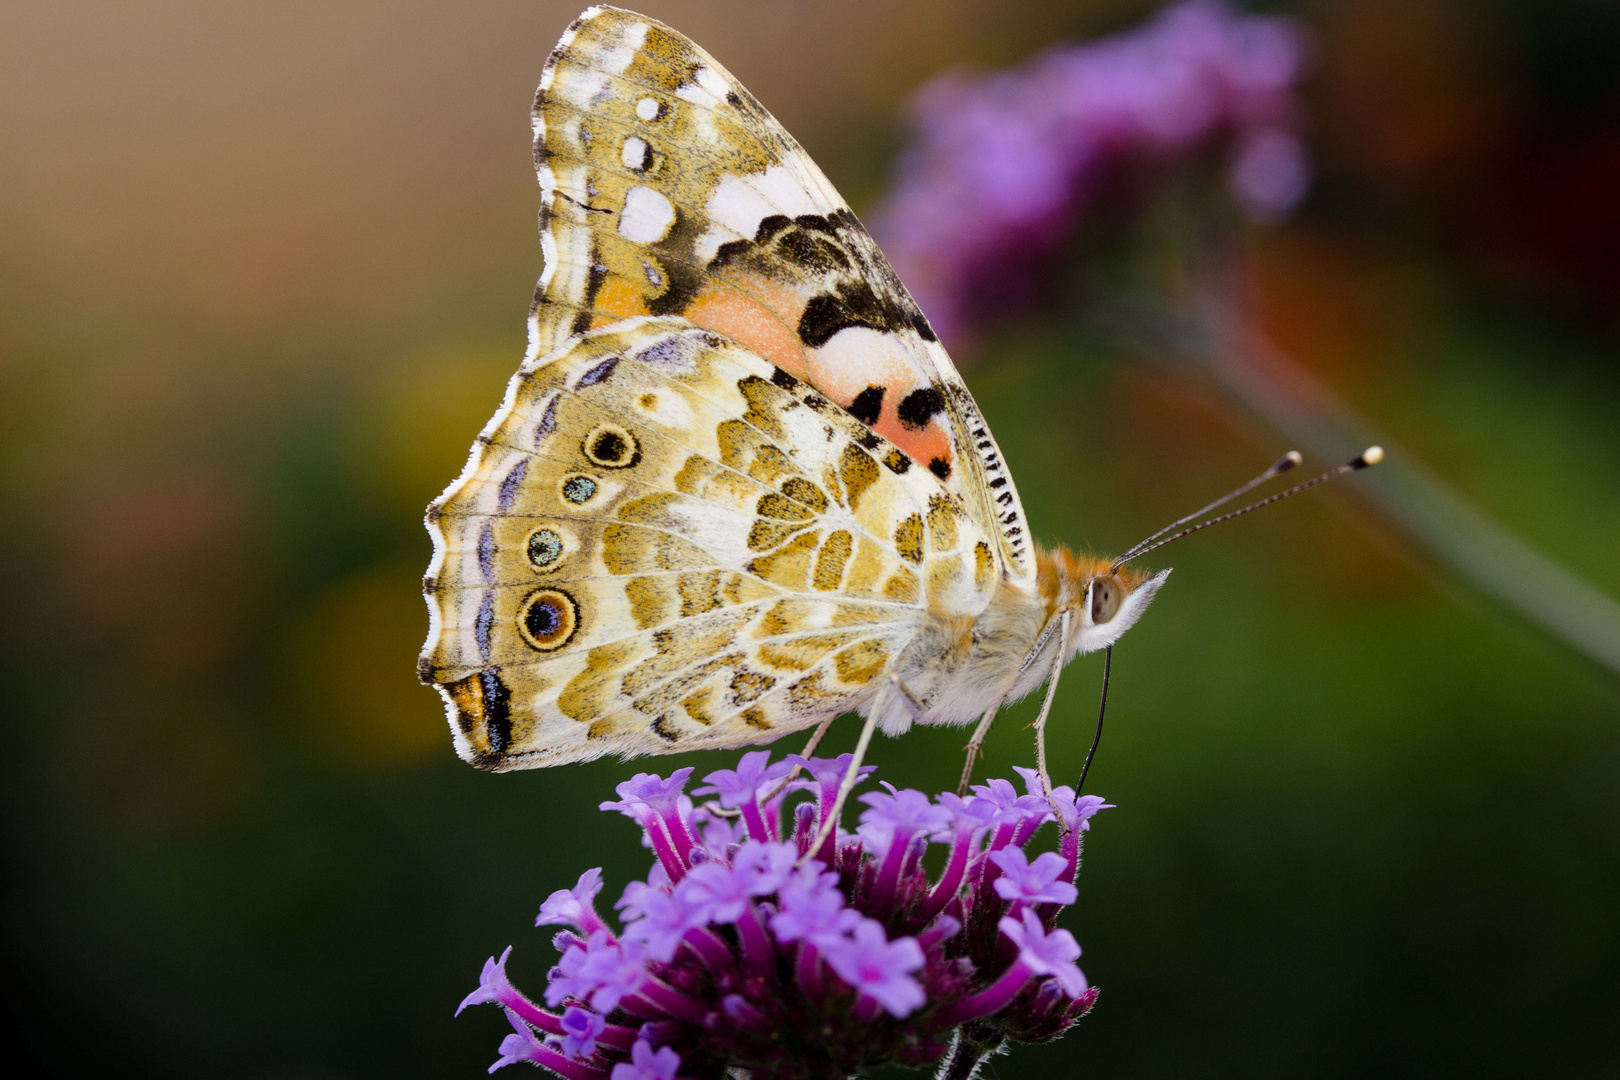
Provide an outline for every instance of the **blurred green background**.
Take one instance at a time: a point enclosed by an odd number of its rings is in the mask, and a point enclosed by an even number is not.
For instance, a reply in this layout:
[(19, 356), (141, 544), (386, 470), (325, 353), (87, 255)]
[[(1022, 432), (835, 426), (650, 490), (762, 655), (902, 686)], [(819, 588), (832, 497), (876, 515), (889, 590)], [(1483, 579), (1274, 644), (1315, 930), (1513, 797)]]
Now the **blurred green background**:
[[(418, 585), (430, 551), (420, 510), (455, 474), (523, 352), (523, 316), (540, 266), (527, 111), (541, 65), (575, 3), (169, 3), (16, 2), (0, 8), (0, 445), (7, 746), (1, 777), (7, 1055), (41, 1076), (440, 1077), (482, 1075), (505, 1027), (493, 1009), (452, 1020), (484, 957), (515, 943), (514, 978), (538, 988), (554, 954), (531, 918), (545, 894), (603, 863), (612, 893), (646, 865), (632, 826), (594, 808), (632, 768), (619, 762), (489, 777), (455, 760), (437, 699), (412, 673), (426, 621)], [(1612, 1076), (1620, 1069), (1620, 681), (1461, 583), (1358, 497), (1351, 482), (1178, 547), (1174, 580), (1117, 652), (1108, 731), (1089, 787), (1119, 805), (1096, 822), (1069, 922), (1103, 998), (1064, 1041), (995, 1060), (994, 1076)], [(1590, 0), (1326, 0), (1289, 6), (1317, 35), (1317, 65), (1305, 88), (1319, 184), (1289, 223), (1244, 235), (1240, 270), (1265, 332), (1492, 516), (1612, 597), (1620, 582), (1620, 6)], [(961, 363), (1011, 462), (1038, 537), (1117, 551), (1273, 459), (1286, 443), (1192, 380), (1136, 363), (1055, 318), (1008, 326)], [(797, 135), (859, 210), (883, 192), (908, 91), (946, 66), (1011, 64), (1052, 42), (1128, 27), (1153, 8), (1124, 0), (1033, 5), (895, 0), (784, 5), (641, 1), (717, 55)], [(963, 732), (921, 731), (873, 748), (884, 778), (937, 791), (954, 784)], [(1100, 660), (1072, 666), (1053, 717), (1055, 766), (1071, 779), (1089, 742)], [(1001, 776), (1031, 757), (1028, 702), (1000, 720), (987, 767)], [(730, 754), (655, 761), (720, 768)]]

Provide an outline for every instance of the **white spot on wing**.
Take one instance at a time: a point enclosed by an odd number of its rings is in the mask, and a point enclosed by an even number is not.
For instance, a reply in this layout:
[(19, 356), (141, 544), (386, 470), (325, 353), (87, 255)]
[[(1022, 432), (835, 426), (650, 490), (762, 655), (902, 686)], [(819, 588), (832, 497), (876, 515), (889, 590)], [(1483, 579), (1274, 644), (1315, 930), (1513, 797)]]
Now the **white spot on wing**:
[(676, 96), (681, 99), (706, 108), (713, 108), (725, 103), (727, 96), (731, 91), (731, 85), (713, 68), (704, 65), (694, 73), (693, 82), (687, 83), (677, 88)]
[(556, 87), (554, 92), (558, 93), (566, 100), (583, 107), (590, 107), (608, 95), (611, 89), (610, 76), (603, 70), (588, 70), (568, 71), (566, 82)]
[(647, 23), (637, 23), (625, 28), (617, 44), (600, 48), (597, 54), (598, 65), (604, 70), (613, 74), (621, 74), (626, 70), (645, 43), (649, 28)]
[(640, 99), (636, 108), (636, 114), (642, 121), (652, 121), (658, 117), (660, 110), (660, 103), (651, 97)]
[(721, 245), (728, 242), (744, 238), (731, 230), (717, 224), (711, 224), (698, 239), (694, 246), (695, 255), (705, 265), (716, 256)]
[(639, 171), (642, 167), (645, 157), (647, 148), (645, 142), (639, 138), (633, 136), (626, 139), (622, 148), (622, 163), (627, 168)]
[(814, 366), (818, 387), (838, 400), (851, 400), (869, 385), (888, 387), (885, 409), (889, 408), (913, 389), (928, 385), (927, 373), (910, 353), (902, 339), (887, 332), (868, 327), (852, 326), (840, 330), (815, 352)]
[(696, 71), (695, 75), (696, 83), (719, 101), (724, 101), (731, 88), (723, 77), (714, 69), (704, 65)]
[(718, 105), (720, 101), (697, 84), (689, 83), (682, 85), (676, 89), (675, 96), (680, 99), (705, 108), (712, 108)]
[(826, 208), (817, 204), (798, 178), (782, 165), (774, 165), (763, 173), (750, 178), (757, 189), (783, 213), (793, 216), (818, 212)]
[(645, 186), (637, 186), (627, 191), (624, 209), (621, 213), (618, 226), (619, 233), (632, 241), (640, 243), (655, 243), (664, 237), (675, 218), (675, 211), (668, 199), (661, 194)]
[(774, 165), (761, 173), (740, 176), (726, 173), (716, 186), (705, 207), (705, 211), (710, 218), (740, 236), (750, 238), (756, 235), (760, 221), (774, 214), (793, 216), (815, 213), (820, 209), (797, 179), (782, 165)]
[(598, 62), (604, 70), (614, 74), (622, 73), (634, 59), (636, 50), (626, 46), (612, 46), (602, 48), (597, 55)]

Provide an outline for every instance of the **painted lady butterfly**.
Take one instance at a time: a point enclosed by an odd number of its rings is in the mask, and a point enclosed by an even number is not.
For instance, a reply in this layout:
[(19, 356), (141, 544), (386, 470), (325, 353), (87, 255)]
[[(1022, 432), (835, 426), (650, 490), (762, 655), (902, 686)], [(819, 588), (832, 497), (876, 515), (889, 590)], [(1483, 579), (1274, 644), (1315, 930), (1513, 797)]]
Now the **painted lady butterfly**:
[(444, 695), (459, 755), (485, 770), (768, 742), (853, 710), (866, 715), (862, 752), (874, 727), (896, 736), (914, 724), (965, 724), (982, 718), (975, 746), (1000, 706), (1051, 680), (1076, 653), (1107, 647), (1136, 621), (1166, 577), (1032, 543), (1012, 479), (973, 399), (928, 324), (864, 228), (796, 142), (732, 76), (690, 40), (655, 21), (620, 9), (590, 8), (567, 30), (546, 64), (532, 114), (545, 262), (531, 315), (528, 354), (460, 476), (427, 512), (436, 550), (424, 584), (432, 621), (419, 672)]

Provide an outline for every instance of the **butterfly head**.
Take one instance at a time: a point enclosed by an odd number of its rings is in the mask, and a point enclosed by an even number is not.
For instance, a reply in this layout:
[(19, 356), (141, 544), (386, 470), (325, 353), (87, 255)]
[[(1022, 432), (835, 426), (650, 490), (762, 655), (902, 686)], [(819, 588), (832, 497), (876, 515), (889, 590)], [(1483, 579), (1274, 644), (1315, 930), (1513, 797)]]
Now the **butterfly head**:
[(1144, 571), (1129, 565), (1115, 566), (1110, 558), (1074, 553), (1063, 546), (1043, 553), (1042, 585), (1054, 615), (1061, 607), (1071, 611), (1071, 651), (1092, 652), (1113, 644), (1135, 623), (1169, 575), (1172, 570)]

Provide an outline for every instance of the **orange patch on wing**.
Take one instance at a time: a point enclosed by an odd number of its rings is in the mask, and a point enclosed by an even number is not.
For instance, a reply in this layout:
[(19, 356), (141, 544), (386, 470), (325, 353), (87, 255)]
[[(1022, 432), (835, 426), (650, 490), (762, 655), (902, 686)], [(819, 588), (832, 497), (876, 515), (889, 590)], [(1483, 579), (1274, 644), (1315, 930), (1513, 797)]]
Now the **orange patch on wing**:
[(902, 425), (886, 402), (886, 407), (874, 429), (878, 433), (898, 447), (921, 465), (926, 466), (935, 458), (941, 458), (950, 463), (954, 463), (950, 437), (939, 419), (932, 420), (923, 430), (909, 430)]
[[(615, 320), (649, 314), (642, 291), (621, 276), (611, 274), (603, 283), (597, 294), (593, 305), (596, 312), (610, 316)], [(593, 325), (599, 324), (593, 318)]]
[(711, 284), (704, 288), (683, 314), (697, 326), (726, 335), (798, 378), (805, 378), (806, 367), (803, 347), (795, 330), (807, 301), (798, 291), (755, 274), (732, 276), (748, 288), (747, 293), (733, 284)]

